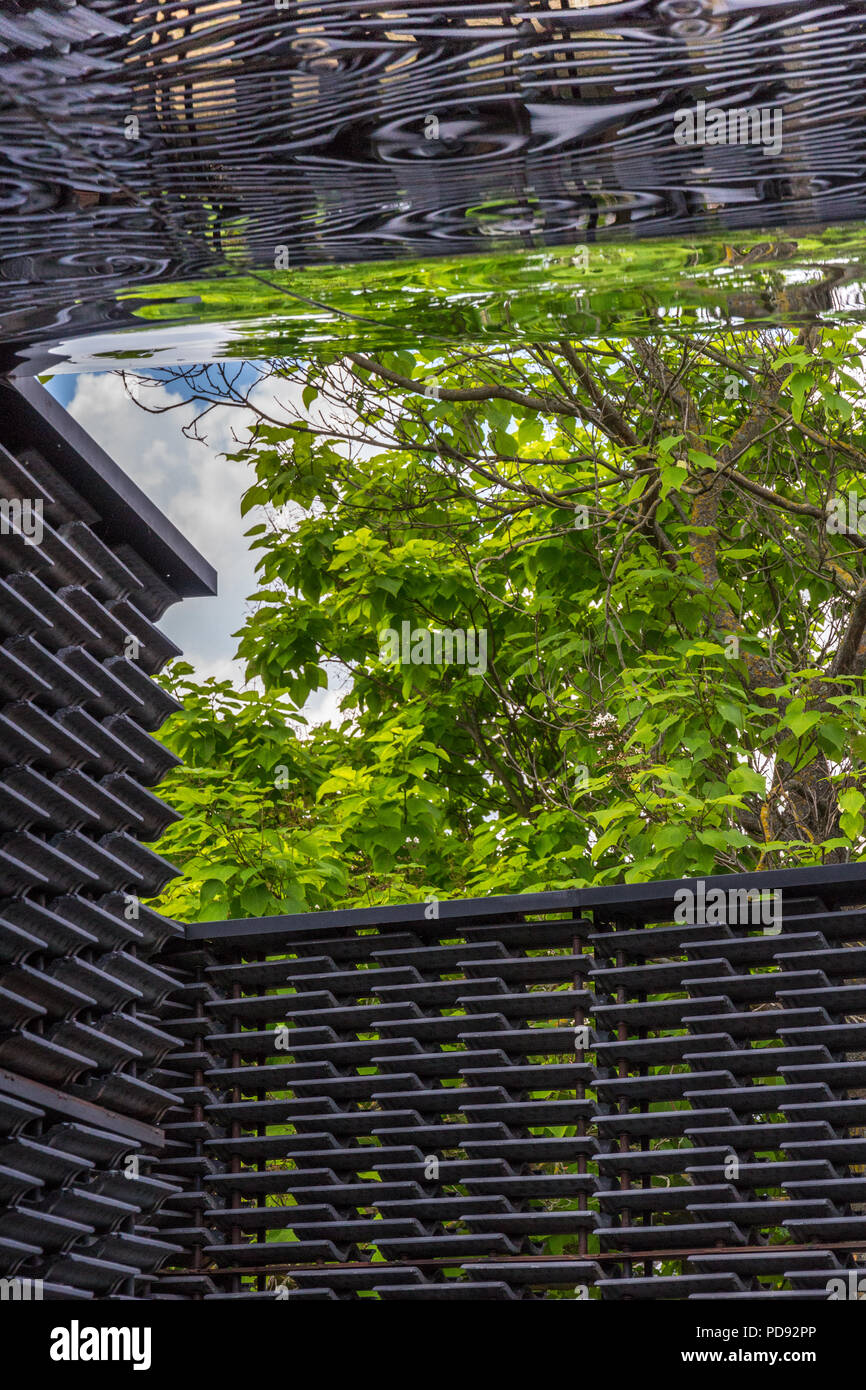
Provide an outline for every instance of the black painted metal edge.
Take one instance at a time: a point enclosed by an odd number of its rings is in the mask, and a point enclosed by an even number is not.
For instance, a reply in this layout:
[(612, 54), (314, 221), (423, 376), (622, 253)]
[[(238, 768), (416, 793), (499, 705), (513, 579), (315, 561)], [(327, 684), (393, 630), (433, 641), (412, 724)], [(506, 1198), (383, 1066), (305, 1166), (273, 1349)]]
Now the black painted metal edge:
[(817, 895), (830, 906), (866, 903), (866, 861), (844, 864), (811, 865), (799, 868), (772, 870), (751, 873), (721, 874), (634, 884), (620, 884), (578, 889), (581, 909), (619, 907), (631, 914), (653, 913), (673, 907), (676, 893), (684, 889), (694, 890), (700, 881), (708, 886), (729, 890), (746, 889), (781, 890), (784, 902), (803, 896)]
[[(247, 945), (259, 937), (265, 940), (275, 934), (296, 933), (385, 926), (421, 926), (432, 917), (430, 901), (411, 904), (363, 908), (353, 908), (267, 917), (187, 924), (186, 940), (240, 938)], [(532, 894), (514, 894), (487, 898), (443, 900), (434, 903), (436, 921), (456, 920), (463, 925), (482, 924), (486, 919), (558, 911), (571, 912), (580, 906), (580, 889)]]
[[(801, 897), (818, 896), (830, 906), (866, 903), (866, 862), (843, 864), (817, 865), (789, 869), (658, 881), (649, 883), (612, 885), (476, 899), (443, 900), (435, 904), (437, 920), (459, 920), (463, 926), (497, 917), (561, 911), (579, 912), (607, 908), (650, 917), (673, 910), (675, 895), (684, 889), (694, 890), (698, 883), (727, 889), (781, 890), (784, 904)], [(431, 916), (429, 902), (406, 904), (188, 924), (185, 931), (186, 941), (237, 939), (247, 945), (279, 935), (300, 934), (338, 929), (386, 926), (422, 926)]]

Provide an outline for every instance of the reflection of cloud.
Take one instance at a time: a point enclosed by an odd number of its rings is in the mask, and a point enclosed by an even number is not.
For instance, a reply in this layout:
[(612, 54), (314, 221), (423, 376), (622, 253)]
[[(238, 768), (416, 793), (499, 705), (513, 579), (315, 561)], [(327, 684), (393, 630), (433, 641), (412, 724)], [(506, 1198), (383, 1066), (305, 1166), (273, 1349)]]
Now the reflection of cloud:
[[(214, 598), (186, 599), (167, 612), (160, 626), (182, 650), (200, 677), (214, 676), (244, 684), (243, 664), (234, 659), (237, 641), (230, 635), (240, 629), (249, 606), (247, 599), (256, 590), (255, 558), (243, 533), (266, 517), (261, 507), (240, 516), (241, 495), (254, 479), (248, 466), (219, 457), (222, 453), (236, 451), (246, 428), (244, 413), (233, 407), (215, 407), (201, 425), (207, 444), (185, 438), (181, 427), (193, 418), (194, 407), (183, 407), (162, 415), (152, 415), (131, 401), (119, 377), (109, 374), (80, 375), (67, 408), (75, 419), (115, 460), (218, 571), (218, 595)], [(339, 716), (336, 707), (341, 691), (328, 689), (314, 693), (304, 710), (307, 718), (316, 723)], [(165, 406), (178, 400), (164, 388), (148, 389), (149, 406)], [(256, 394), (271, 396), (265, 385)], [(283, 382), (281, 396), (291, 394)]]

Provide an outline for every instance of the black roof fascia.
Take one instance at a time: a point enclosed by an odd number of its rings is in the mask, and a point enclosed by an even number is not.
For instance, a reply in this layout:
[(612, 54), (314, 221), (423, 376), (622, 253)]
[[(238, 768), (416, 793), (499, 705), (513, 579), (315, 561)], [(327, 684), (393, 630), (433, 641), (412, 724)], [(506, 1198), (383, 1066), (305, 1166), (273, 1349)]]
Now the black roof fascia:
[(668, 914), (673, 908), (676, 894), (684, 889), (694, 890), (699, 881), (707, 887), (722, 888), (726, 891), (751, 888), (766, 891), (781, 890), (783, 904), (799, 898), (818, 897), (831, 907), (866, 903), (866, 863), (813, 865), (797, 868), (702, 876), (685, 879), (591, 887), (578, 890), (582, 910), (607, 909), (650, 918), (661, 913)]
[[(265, 941), (279, 934), (293, 934), (331, 930), (360, 929), (387, 926), (421, 927), (429, 918), (430, 902), (302, 913), (280, 916), (191, 923), (186, 926), (186, 940), (238, 938), (250, 945), (259, 937)], [(462, 926), (474, 922), (481, 924), (485, 919), (516, 917), (534, 913), (573, 912), (580, 906), (580, 889), (530, 894), (518, 894), (472, 899), (440, 900), (436, 905), (438, 922), (453, 920)]]
[[(676, 894), (684, 889), (694, 890), (699, 881), (708, 888), (781, 890), (784, 904), (801, 898), (818, 897), (830, 906), (866, 904), (866, 863), (849, 863), (735, 874), (631, 884), (624, 883), (559, 891), (472, 899), (442, 900), (437, 903), (437, 920), (481, 924), (486, 919), (559, 912), (579, 913), (595, 909), (651, 919), (672, 914)], [(188, 924), (185, 929), (186, 941), (235, 939), (249, 945), (268, 942), (276, 936), (389, 926), (420, 927), (428, 920), (429, 902), (338, 910)]]

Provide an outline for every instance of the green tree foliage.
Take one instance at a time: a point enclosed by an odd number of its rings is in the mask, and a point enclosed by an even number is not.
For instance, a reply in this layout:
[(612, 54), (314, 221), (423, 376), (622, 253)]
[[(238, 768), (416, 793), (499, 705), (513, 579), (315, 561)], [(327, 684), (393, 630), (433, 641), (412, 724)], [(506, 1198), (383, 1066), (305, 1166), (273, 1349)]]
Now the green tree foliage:
[[(856, 528), (866, 509), (859, 347), (854, 329), (807, 325), (797, 332), (782, 329), (413, 350), (270, 365), (251, 388), (220, 368), (182, 373), (202, 409), (219, 400), (253, 412), (254, 428), (234, 457), (252, 471), (243, 509), (263, 504), (270, 519), (251, 530), (261, 583), (238, 645), (254, 685), (243, 694), (177, 668), (172, 678), (187, 707), (162, 733), (187, 762), (160, 789), (187, 817), (158, 846), (187, 872), (161, 903), (174, 916), (211, 918), (298, 909), (702, 874), (859, 857), (863, 849), (866, 736), (866, 543)], [(382, 633), (409, 630), (486, 633), (486, 669), (393, 661)], [(341, 726), (306, 729), (296, 713), (331, 671), (348, 673)]]

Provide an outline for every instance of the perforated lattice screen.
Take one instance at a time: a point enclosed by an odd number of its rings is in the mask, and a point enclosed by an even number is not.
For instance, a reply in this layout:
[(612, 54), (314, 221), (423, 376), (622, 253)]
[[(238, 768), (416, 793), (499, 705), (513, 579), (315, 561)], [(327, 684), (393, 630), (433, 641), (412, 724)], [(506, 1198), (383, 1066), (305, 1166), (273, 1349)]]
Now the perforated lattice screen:
[[(198, 1174), (205, 1227), (188, 1286), (215, 1296), (272, 1297), (274, 1275), (290, 1297), (344, 1297), (372, 1290), (384, 1298), (481, 1299), (598, 1294), (604, 1298), (827, 1296), (827, 1280), (854, 1265), (865, 1245), (865, 1100), (866, 912), (848, 906), (866, 891), (859, 865), (824, 876), (796, 871), (784, 893), (784, 918), (750, 901), (742, 921), (677, 924), (672, 885), (656, 885), (643, 903), (626, 890), (445, 905), (441, 920), (427, 920), (421, 908), (258, 923), (192, 927), (188, 944), (169, 947), (171, 961), (190, 972), (185, 1002), (196, 1001), (197, 1020), (178, 1019), (200, 1077), (176, 1133), (188, 1146), (164, 1170)], [(707, 886), (771, 887), (781, 879), (710, 879)]]

